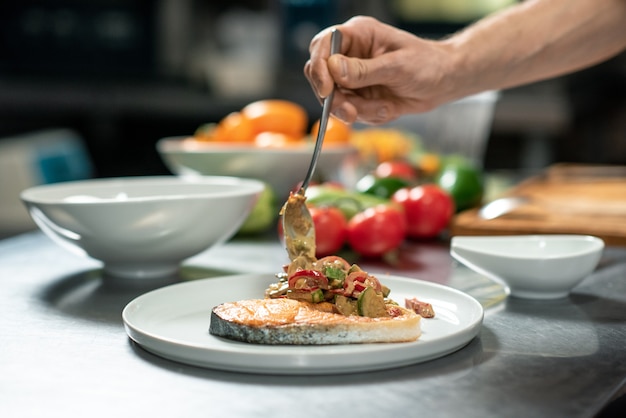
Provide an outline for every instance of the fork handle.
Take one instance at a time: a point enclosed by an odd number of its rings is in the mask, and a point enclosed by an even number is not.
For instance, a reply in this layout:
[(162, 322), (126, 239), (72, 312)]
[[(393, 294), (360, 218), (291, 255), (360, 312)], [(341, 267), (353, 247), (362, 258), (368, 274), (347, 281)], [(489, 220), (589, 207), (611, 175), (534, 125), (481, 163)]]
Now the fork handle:
[[(307, 188), (313, 175), (322, 146), (330, 114), (330, 109), (334, 96), (334, 87), (330, 94), (324, 99), (321, 118), (315, 145), (310, 165), (308, 171), (302, 184), (301, 190), (305, 191)], [(342, 35), (338, 29), (334, 28), (333, 27), (331, 35), (331, 46), (330, 55), (332, 55), (340, 52), (341, 47)]]

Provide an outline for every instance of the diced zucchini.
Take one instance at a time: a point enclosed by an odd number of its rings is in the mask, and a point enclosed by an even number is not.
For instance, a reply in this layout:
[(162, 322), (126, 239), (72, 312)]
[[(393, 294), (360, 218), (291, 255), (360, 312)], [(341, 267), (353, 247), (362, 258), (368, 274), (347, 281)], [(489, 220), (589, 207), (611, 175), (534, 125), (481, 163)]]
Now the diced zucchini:
[(386, 286), (381, 284), (381, 287), (382, 293), (385, 298), (389, 296), (391, 290), (390, 289), (390, 288)]
[(323, 291), (320, 289), (314, 290), (316, 291), (311, 292), (311, 302), (316, 303), (322, 302), (325, 300)]
[(338, 312), (343, 315), (346, 316), (354, 315), (358, 315), (357, 305), (357, 301), (342, 295), (335, 295), (335, 306)]
[(348, 271), (348, 274), (355, 272), (362, 271), (362, 270), (358, 265), (354, 264), (353, 264)]
[(373, 318), (389, 316), (385, 304), (384, 299), (382, 294), (376, 292), (376, 290), (372, 287), (368, 287), (363, 291), (361, 292), (357, 300), (357, 307), (359, 315)]
[(295, 299), (308, 302), (317, 303), (321, 302), (325, 300), (323, 291), (321, 289), (317, 289), (311, 292), (309, 291), (289, 290), (286, 294), (287, 297), (291, 299)]
[(343, 287), (343, 285), (346, 275), (344, 271), (339, 268), (334, 267), (326, 266), (323, 272), (326, 277), (328, 278), (329, 282), (329, 288), (339, 288)]
[(329, 279), (344, 280), (346, 276), (346, 274), (342, 269), (334, 267), (328, 266), (326, 266), (323, 273)]

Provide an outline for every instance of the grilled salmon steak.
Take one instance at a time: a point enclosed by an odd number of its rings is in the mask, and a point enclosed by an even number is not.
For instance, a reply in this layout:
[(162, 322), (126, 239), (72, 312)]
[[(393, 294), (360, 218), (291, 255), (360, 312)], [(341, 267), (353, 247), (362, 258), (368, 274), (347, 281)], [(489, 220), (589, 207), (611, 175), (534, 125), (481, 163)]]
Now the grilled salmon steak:
[(347, 316), (336, 312), (334, 304), (326, 302), (314, 303), (286, 298), (272, 298), (243, 300), (221, 304), (213, 309), (209, 330), (211, 334), (242, 342), (275, 345), (279, 344), (316, 345), (397, 342), (405, 342), (417, 340), (421, 333), (421, 317), (411, 310), (395, 305), (387, 305), (388, 315), (374, 318), (365, 316), (353, 315)]

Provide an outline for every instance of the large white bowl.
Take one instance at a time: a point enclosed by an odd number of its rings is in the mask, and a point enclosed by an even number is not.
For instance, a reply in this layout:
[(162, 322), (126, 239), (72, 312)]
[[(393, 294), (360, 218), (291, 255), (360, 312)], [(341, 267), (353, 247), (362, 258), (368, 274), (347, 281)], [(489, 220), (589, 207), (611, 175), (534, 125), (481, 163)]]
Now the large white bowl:
[(594, 271), (601, 257), (605, 243), (599, 238), (585, 235), (519, 235), (517, 236), (454, 236), (451, 241), (451, 255), (457, 260), (476, 271), (503, 282), (509, 287), (511, 295), (523, 298), (542, 299), (552, 299), (566, 297), (573, 288)]
[(34, 221), (46, 234), (71, 251), (103, 261), (105, 273), (113, 276), (131, 278), (153, 278), (167, 276), (176, 272), (182, 261), (232, 237), (248, 215), (264, 187), (260, 181), (223, 177), (205, 177), (190, 179), (171, 176), (156, 176), (84, 180), (31, 187), (20, 194)]
[[(172, 173), (179, 175), (207, 175), (230, 176), (258, 179), (267, 183), (281, 199), (286, 198), (291, 190), (304, 179), (310, 163), (313, 151), (313, 143), (281, 148), (262, 148), (247, 144), (202, 142), (193, 140), (187, 137), (168, 137), (157, 141), (157, 149), (165, 164)], [(320, 154), (315, 173), (322, 180), (340, 182), (347, 186), (352, 186), (356, 181), (354, 172), (358, 151), (354, 146), (326, 146)]]

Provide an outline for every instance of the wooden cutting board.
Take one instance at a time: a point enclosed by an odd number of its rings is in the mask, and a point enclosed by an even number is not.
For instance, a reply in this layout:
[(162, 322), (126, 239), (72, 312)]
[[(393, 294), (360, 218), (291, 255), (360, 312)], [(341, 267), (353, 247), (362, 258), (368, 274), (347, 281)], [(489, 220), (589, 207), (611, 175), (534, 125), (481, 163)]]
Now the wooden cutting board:
[(603, 239), (607, 245), (626, 246), (626, 166), (607, 166), (558, 164), (549, 168), (542, 174), (524, 181), (505, 194), (509, 196), (522, 196), (528, 199), (528, 203), (503, 216), (489, 220), (482, 219), (478, 214), (478, 209), (472, 209), (459, 213), (453, 220), (451, 227), (451, 235), (507, 235), (530, 234), (588, 234), (597, 236)]

